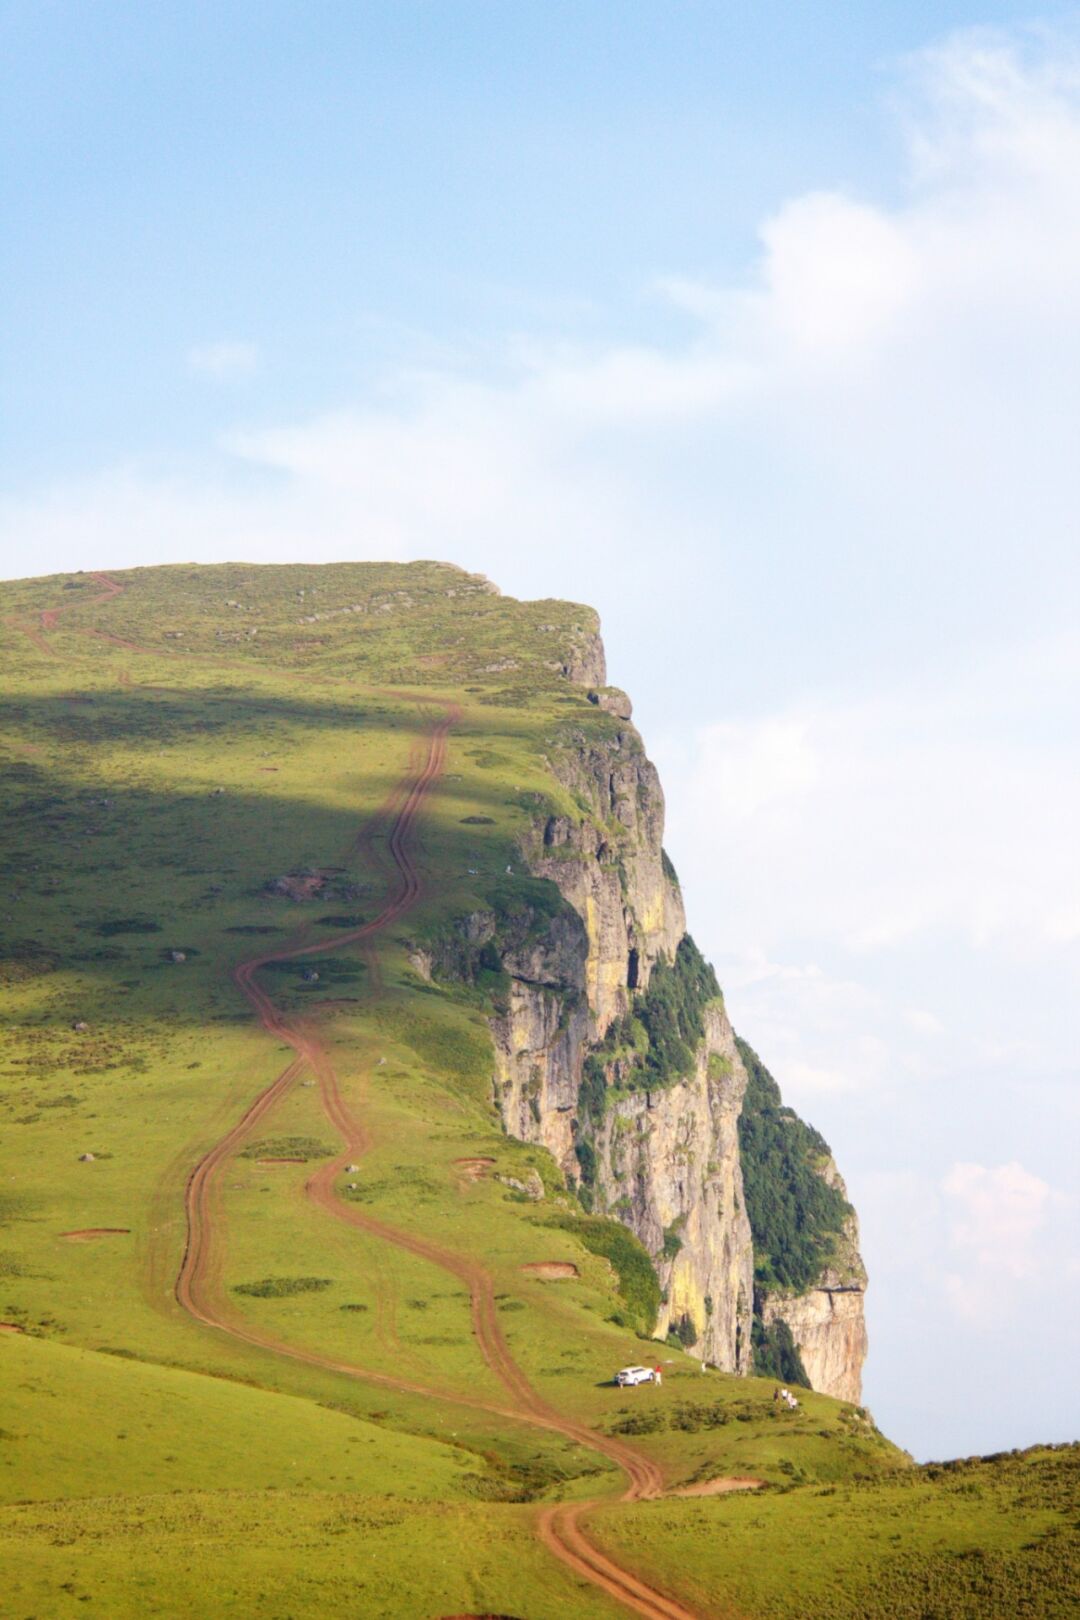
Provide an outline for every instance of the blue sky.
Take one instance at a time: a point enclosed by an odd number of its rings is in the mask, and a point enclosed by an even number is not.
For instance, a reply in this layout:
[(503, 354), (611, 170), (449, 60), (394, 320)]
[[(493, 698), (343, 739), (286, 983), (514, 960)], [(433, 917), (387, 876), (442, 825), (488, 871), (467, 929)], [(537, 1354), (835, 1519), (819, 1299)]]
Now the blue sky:
[(177, 355), (214, 332), (242, 332), (266, 353), (264, 375), (243, 402), (250, 419), (351, 398), (407, 339), (481, 346), (518, 327), (557, 333), (662, 329), (665, 316), (644, 293), (658, 273), (709, 275), (747, 265), (762, 211), (803, 188), (853, 184), (881, 196), (895, 187), (894, 136), (879, 114), (894, 60), (949, 26), (1009, 17), (1003, 6), (600, 4), (538, 0), (412, 4), (78, 5), (40, 1), (2, 6), (7, 335), (4, 374), (17, 382), (5, 439), (14, 474), (94, 465), (101, 456), (202, 449), (214, 417), (204, 390), (177, 377)]
[(1047, 1360), (1043, 1322), (1052, 1313), (1061, 1367), (1079, 1352), (1076, 1168), (1080, 942), (1076, 416), (1080, 400), (1080, 17), (1074, 7), (672, 3), (118, 4), (0, 4), (3, 331), (0, 335), (0, 569), (5, 575), (194, 558), (440, 556), (487, 572), (514, 594), (580, 596), (602, 611), (613, 679), (628, 687), (668, 788), (670, 844), (687, 889), (692, 930), (719, 967), (736, 1022), (835, 1147), (861, 1213), (872, 1279), (867, 1396), (883, 1426), (922, 1457), (1073, 1436), (1080, 1413)]

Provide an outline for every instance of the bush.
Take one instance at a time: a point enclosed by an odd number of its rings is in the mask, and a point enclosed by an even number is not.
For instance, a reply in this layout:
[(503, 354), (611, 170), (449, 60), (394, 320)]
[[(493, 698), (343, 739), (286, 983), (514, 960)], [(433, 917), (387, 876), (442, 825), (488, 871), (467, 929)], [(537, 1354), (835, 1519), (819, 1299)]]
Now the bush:
[(753, 1371), (759, 1376), (774, 1378), (786, 1384), (793, 1384), (808, 1388), (812, 1387), (788, 1324), (780, 1318), (767, 1328), (760, 1316), (754, 1316), (752, 1330)]
[(691, 1316), (687, 1313), (683, 1313), (672, 1327), (675, 1335), (684, 1348), (689, 1349), (698, 1341), (698, 1330)]
[(610, 1262), (617, 1275), (619, 1293), (626, 1305), (634, 1329), (647, 1335), (653, 1332), (660, 1304), (660, 1287), (650, 1256), (636, 1236), (618, 1222), (599, 1217), (585, 1218), (565, 1217), (551, 1224), (573, 1233), (589, 1251), (605, 1258)]
[(686, 1078), (693, 1072), (697, 1048), (704, 1035), (704, 1008), (711, 1001), (720, 997), (720, 991), (713, 969), (705, 960), (689, 935), (685, 935), (678, 946), (674, 962), (670, 965), (663, 956), (655, 964), (648, 988), (637, 1001), (634, 1013), (648, 1036), (648, 1048), (644, 1056), (644, 1077), (646, 1085), (665, 1086)]
[(308, 1160), (332, 1156), (335, 1151), (333, 1147), (312, 1137), (298, 1135), (265, 1139), (250, 1143), (241, 1150), (238, 1156), (244, 1159), (271, 1159), (284, 1158)]
[(234, 1286), (234, 1292), (243, 1295), (262, 1298), (275, 1298), (286, 1297), (303, 1293), (321, 1291), (332, 1286), (332, 1279), (312, 1277), (278, 1278), (271, 1277), (259, 1281)]
[(603, 1041), (586, 1060), (578, 1111), (594, 1125), (602, 1119), (607, 1101), (607, 1071), (617, 1062), (620, 1069), (619, 1085), (623, 1090), (660, 1089), (677, 1083), (693, 1074), (697, 1051), (704, 1034), (704, 1008), (721, 994), (712, 966), (707, 963), (688, 934), (680, 941), (673, 964), (661, 955), (654, 966), (648, 988), (635, 997), (633, 1008), (611, 1025)]

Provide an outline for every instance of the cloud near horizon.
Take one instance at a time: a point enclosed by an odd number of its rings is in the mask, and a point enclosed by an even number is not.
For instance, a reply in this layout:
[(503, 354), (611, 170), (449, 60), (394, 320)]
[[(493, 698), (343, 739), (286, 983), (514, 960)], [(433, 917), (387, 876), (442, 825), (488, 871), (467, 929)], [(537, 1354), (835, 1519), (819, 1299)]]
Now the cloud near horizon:
[[(675, 274), (657, 278), (655, 296), (686, 314), (690, 336), (664, 345), (626, 342), (583, 348), (510, 340), (495, 372), (403, 368), (355, 407), (275, 426), (236, 425), (206, 467), (161, 473), (128, 465), (71, 485), (9, 494), (0, 507), (0, 535), (16, 563), (29, 549), (51, 570), (92, 562), (120, 567), (143, 556), (147, 519), (162, 523), (156, 554), (195, 559), (316, 557), (442, 555), (473, 564), (543, 544), (554, 583), (585, 545), (608, 557), (661, 532), (685, 551), (760, 529), (766, 543), (817, 506), (821, 525), (866, 525), (877, 549), (899, 544), (941, 576), (943, 546), (954, 566), (1015, 537), (1015, 522), (1037, 523), (1043, 552), (1062, 554), (1062, 498), (1080, 493), (1070, 425), (1080, 371), (1080, 76), (1075, 55), (1051, 40), (1036, 47), (980, 33), (959, 36), (909, 64), (903, 119), (907, 167), (892, 205), (824, 191), (792, 198), (761, 223), (757, 267), (744, 284), (711, 284)], [(193, 348), (188, 365), (217, 381), (250, 375), (259, 363), (255, 346), (230, 339)], [(766, 466), (776, 487), (761, 488)]]

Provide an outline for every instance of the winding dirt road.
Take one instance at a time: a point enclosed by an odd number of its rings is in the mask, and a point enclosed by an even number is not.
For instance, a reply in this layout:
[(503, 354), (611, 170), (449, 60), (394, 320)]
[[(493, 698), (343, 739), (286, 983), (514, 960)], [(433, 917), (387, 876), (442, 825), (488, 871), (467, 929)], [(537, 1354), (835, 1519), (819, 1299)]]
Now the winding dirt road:
[[(410, 837), (425, 796), (443, 770), (448, 733), (457, 715), (452, 708), (433, 726), (425, 762), (399, 790), (387, 845), (398, 875), (398, 887), (376, 917), (363, 926), (311, 944), (280, 947), (252, 958), (236, 967), (232, 976), (268, 1033), (293, 1048), (294, 1059), (195, 1168), (187, 1186), (188, 1242), (175, 1289), (180, 1304), (201, 1322), (282, 1354), (406, 1392), (438, 1397), (557, 1432), (610, 1458), (628, 1475), (627, 1501), (661, 1496), (664, 1479), (654, 1462), (615, 1438), (599, 1434), (562, 1416), (539, 1396), (513, 1358), (499, 1324), (491, 1276), (482, 1265), (415, 1234), (397, 1229), (336, 1197), (335, 1181), (345, 1164), (359, 1159), (370, 1148), (370, 1132), (348, 1111), (330, 1055), (314, 1029), (283, 1014), (257, 979), (258, 970), (269, 963), (363, 944), (414, 906), (423, 894), (421, 881), (411, 856)], [(474, 1334), (484, 1360), (511, 1396), (508, 1408), (462, 1397), (457, 1393), (338, 1362), (262, 1335), (227, 1312), (216, 1295), (212, 1251), (215, 1173), (289, 1089), (302, 1067), (316, 1075), (324, 1113), (344, 1144), (335, 1158), (319, 1167), (305, 1184), (309, 1197), (329, 1215), (440, 1267), (461, 1281), (469, 1291)], [(551, 1505), (537, 1518), (537, 1533), (551, 1552), (578, 1575), (649, 1620), (697, 1620), (687, 1607), (650, 1587), (599, 1551), (586, 1537), (579, 1521), (596, 1502)]]
[[(257, 979), (259, 969), (273, 962), (373, 943), (374, 937), (413, 908), (423, 895), (423, 884), (411, 855), (412, 838), (424, 800), (444, 768), (448, 734), (459, 713), (450, 705), (430, 726), (426, 751), (414, 751), (413, 766), (356, 845), (372, 848), (376, 827), (389, 828), (386, 844), (396, 878), (381, 911), (369, 923), (314, 943), (295, 942), (236, 965), (232, 977), (267, 1032), (293, 1049), (293, 1058), (194, 1167), (184, 1188), (187, 1238), (175, 1289), (176, 1301), (199, 1323), (262, 1349), (397, 1391), (444, 1400), (560, 1434), (607, 1457), (627, 1474), (626, 1502), (662, 1495), (664, 1478), (656, 1464), (618, 1439), (595, 1432), (562, 1416), (541, 1398), (514, 1359), (499, 1325), (492, 1279), (482, 1264), (382, 1222), (336, 1197), (333, 1183), (344, 1165), (367, 1152), (371, 1135), (348, 1110), (327, 1048), (313, 1027), (280, 1011)], [(305, 1188), (312, 1201), (331, 1216), (441, 1267), (468, 1287), (474, 1334), (483, 1359), (510, 1396), (506, 1407), (356, 1366), (275, 1339), (249, 1325), (227, 1304), (220, 1283), (220, 1253), (214, 1242), (219, 1206), (218, 1172), (283, 1098), (305, 1068), (316, 1076), (324, 1113), (343, 1143), (340, 1154), (312, 1174)], [(537, 1532), (546, 1547), (574, 1573), (647, 1620), (700, 1620), (693, 1610), (648, 1585), (590, 1543), (580, 1523), (596, 1501), (547, 1505), (537, 1517)], [(59, 608), (42, 611), (39, 626), (17, 625), (40, 651), (56, 657), (44, 634), (55, 629)], [(124, 587), (102, 573), (93, 576), (106, 589), (91, 602), (109, 601)]]

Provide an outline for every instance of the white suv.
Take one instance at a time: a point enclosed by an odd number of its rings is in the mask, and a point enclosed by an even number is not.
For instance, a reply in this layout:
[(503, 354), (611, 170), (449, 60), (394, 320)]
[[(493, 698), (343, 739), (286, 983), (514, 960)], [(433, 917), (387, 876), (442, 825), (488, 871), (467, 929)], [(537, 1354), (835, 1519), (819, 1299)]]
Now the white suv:
[(615, 1377), (616, 1384), (620, 1386), (630, 1386), (653, 1381), (654, 1375), (652, 1369), (642, 1366), (630, 1366), (619, 1371)]

